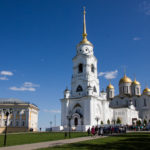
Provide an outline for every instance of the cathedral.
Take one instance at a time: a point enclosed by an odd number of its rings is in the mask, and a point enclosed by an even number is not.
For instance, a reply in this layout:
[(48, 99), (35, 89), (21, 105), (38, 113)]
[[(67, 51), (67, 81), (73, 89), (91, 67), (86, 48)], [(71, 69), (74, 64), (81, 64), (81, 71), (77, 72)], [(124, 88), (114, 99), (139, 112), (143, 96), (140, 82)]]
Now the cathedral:
[(86, 131), (90, 127), (97, 125), (104, 124), (116, 124), (119, 118), (121, 124), (126, 125), (131, 125), (138, 120), (144, 121), (145, 119), (148, 123), (150, 119), (150, 90), (148, 87), (143, 90), (142, 94), (140, 84), (136, 79), (133, 82), (125, 73), (119, 82), (119, 94), (115, 96), (115, 88), (110, 82), (105, 91), (100, 92), (100, 88), (97, 69), (97, 60), (94, 54), (93, 48), (94, 48), (93, 44), (87, 39), (86, 24), (85, 13), (84, 9), (83, 16), (83, 32), (82, 37), (83, 35), (82, 41), (77, 45), (76, 50), (76, 55), (73, 59), (73, 73), (71, 81), (71, 88), (69, 91), (68, 87), (64, 92), (64, 98), (61, 99), (61, 126), (64, 130), (68, 128), (68, 122), (72, 129), (78, 131)]

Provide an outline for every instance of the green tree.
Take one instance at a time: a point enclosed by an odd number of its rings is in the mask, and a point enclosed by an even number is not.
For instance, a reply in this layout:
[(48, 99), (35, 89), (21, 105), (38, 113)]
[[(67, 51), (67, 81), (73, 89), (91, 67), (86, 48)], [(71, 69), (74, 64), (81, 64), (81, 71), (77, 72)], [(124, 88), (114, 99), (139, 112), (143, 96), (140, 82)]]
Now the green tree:
[(107, 123), (108, 124), (110, 124), (110, 120), (108, 118)]
[(141, 125), (141, 121), (139, 120), (137, 120), (136, 123), (137, 126), (140, 126)]
[(117, 121), (116, 123), (118, 124), (121, 124), (121, 120), (118, 116)]
[(144, 122), (144, 125), (147, 125), (147, 122), (144, 118), (143, 124)]
[(103, 121), (101, 121), (102, 126), (103, 125)]

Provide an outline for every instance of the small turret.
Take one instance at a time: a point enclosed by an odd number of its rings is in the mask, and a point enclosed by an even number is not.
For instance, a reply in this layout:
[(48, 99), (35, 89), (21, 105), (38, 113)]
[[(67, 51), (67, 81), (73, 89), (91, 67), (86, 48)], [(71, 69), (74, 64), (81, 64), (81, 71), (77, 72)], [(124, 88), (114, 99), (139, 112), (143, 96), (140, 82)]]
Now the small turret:
[(150, 90), (147, 86), (143, 91), (143, 94), (146, 95), (150, 95)]
[(91, 95), (89, 96), (93, 95), (93, 87), (91, 87), (90, 83), (89, 86), (87, 88), (87, 95)]
[(132, 100), (129, 100), (128, 107), (131, 109), (135, 110), (135, 106), (133, 104)]
[(69, 98), (70, 96), (70, 92), (67, 87), (64, 92), (64, 98)]
[(141, 94), (141, 87), (139, 82), (135, 79), (132, 83), (131, 88), (133, 97), (134, 96), (140, 96)]
[(114, 87), (110, 82), (106, 89), (107, 95), (107, 99), (113, 99), (114, 97)]

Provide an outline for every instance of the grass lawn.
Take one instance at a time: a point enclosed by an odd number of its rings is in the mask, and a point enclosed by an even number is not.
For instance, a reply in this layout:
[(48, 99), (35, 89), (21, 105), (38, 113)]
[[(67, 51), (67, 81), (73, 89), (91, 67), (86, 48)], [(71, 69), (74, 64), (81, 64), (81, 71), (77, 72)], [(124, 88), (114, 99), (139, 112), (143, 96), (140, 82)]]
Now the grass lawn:
[[(64, 134), (65, 133), (59, 132), (48, 132), (42, 133), (43, 132), (39, 133), (30, 133), (14, 134), (8, 134), (7, 137), (7, 146), (16, 145), (26, 144), (33, 143), (48, 141), (58, 140), (63, 139), (65, 139)], [(79, 137), (87, 136), (87, 133), (83, 132), (85, 133), (77, 132), (73, 132), (75, 133), (71, 133), (71, 136), (72, 138)], [(0, 147), (4, 146), (3, 145), (4, 137), (4, 135), (0, 135)]]
[(124, 135), (113, 136), (100, 139), (98, 139), (82, 142), (72, 144), (68, 144), (60, 146), (53, 147), (51, 148), (45, 148), (40, 150), (80, 150), (110, 150), (108, 149), (115, 150), (146, 150), (150, 149), (150, 133), (128, 133)]

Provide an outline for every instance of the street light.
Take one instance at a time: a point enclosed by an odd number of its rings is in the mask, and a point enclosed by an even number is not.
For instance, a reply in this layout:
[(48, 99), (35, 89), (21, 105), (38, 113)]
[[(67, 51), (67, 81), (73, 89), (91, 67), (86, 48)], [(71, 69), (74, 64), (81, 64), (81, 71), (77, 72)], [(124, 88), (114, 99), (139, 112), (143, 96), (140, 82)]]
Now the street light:
[(52, 131), (52, 121), (50, 121), (50, 131)]
[(98, 127), (98, 122), (100, 118), (98, 117), (95, 118), (95, 120), (97, 121), (97, 125)]
[(71, 138), (70, 132), (70, 128), (71, 126), (70, 122), (72, 118), (72, 116), (70, 115), (68, 115), (67, 118), (69, 122), (69, 138)]
[(8, 110), (3, 109), (3, 110), (6, 115), (6, 126), (4, 140), (4, 146), (6, 146), (7, 134), (7, 128), (8, 118), (9, 114), (13, 113), (12, 112), (12, 109)]

